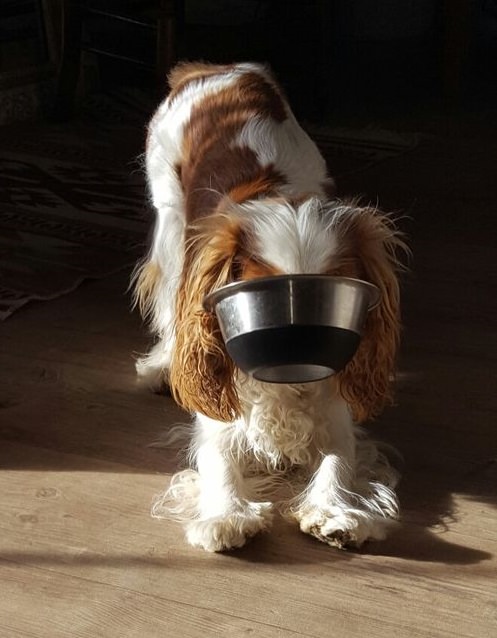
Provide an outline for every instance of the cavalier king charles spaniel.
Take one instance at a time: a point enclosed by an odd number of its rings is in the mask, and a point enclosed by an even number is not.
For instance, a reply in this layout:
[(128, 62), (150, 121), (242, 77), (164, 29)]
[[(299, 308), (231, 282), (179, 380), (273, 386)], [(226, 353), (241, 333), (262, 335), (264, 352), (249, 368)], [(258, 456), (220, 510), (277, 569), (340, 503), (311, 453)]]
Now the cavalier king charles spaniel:
[[(167, 383), (176, 402), (193, 415), (188, 458), (190, 467), (174, 475), (168, 489), (154, 504), (153, 515), (174, 517), (183, 523), (189, 544), (211, 551), (221, 551), (243, 546), (248, 539), (270, 528), (275, 508), (299, 524), (301, 530), (335, 547), (359, 546), (368, 539), (383, 539), (398, 517), (397, 474), (378, 445), (368, 439), (359, 424), (377, 415), (391, 399), (391, 386), (400, 325), (399, 316), (398, 251), (405, 247), (392, 219), (373, 208), (334, 199), (334, 183), (317, 148), (297, 122), (278, 84), (264, 66), (252, 63), (221, 65), (182, 63), (169, 76), (170, 92), (150, 120), (146, 145), (146, 175), (156, 218), (151, 250), (134, 274), (135, 299), (157, 339), (151, 351), (137, 362), (138, 375), (155, 387)], [(344, 370), (331, 378), (311, 383), (282, 385), (259, 382), (239, 371), (227, 354), (215, 315), (203, 308), (204, 297), (229, 282), (288, 273), (320, 273), (364, 279), (378, 286), (382, 301), (369, 314), (359, 349)]]

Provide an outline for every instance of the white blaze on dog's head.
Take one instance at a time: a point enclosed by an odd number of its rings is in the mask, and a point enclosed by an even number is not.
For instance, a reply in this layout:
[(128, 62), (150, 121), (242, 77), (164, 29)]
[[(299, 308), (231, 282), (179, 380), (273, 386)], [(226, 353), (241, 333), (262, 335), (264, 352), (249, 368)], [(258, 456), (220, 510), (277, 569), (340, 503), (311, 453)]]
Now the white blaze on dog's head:
[(246, 220), (246, 226), (252, 238), (252, 249), (256, 257), (281, 272), (286, 274), (303, 273), (323, 273), (327, 271), (329, 263), (337, 249), (335, 233), (330, 228), (323, 210), (323, 203), (314, 196), (297, 202), (281, 197), (249, 201), (239, 205), (234, 211), (242, 220)]

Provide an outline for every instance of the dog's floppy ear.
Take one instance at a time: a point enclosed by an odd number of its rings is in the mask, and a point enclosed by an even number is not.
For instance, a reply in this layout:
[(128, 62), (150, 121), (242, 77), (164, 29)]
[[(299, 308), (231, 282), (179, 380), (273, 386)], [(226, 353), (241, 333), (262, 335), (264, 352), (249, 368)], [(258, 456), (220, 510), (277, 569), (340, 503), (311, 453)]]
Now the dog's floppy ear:
[(355, 356), (338, 376), (340, 392), (351, 406), (355, 421), (361, 422), (378, 415), (385, 406), (392, 401), (392, 392), (391, 388), (400, 333), (400, 316), (398, 275), (401, 265), (398, 259), (398, 251), (407, 249), (391, 218), (372, 208), (361, 208), (352, 206), (338, 225), (341, 237), (355, 258), (360, 277), (378, 286), (381, 295), (379, 305), (370, 311), (362, 338)]
[(239, 221), (228, 216), (219, 214), (202, 219), (194, 228), (190, 229), (186, 242), (185, 262), (177, 300), (176, 315), (176, 340), (170, 371), (170, 383), (173, 396), (180, 406), (189, 411), (197, 411), (211, 418), (225, 422), (233, 421), (240, 413), (240, 405), (234, 382), (235, 367), (226, 350), (215, 314), (205, 311), (202, 304), (206, 295), (230, 282), (233, 264), (237, 251), (241, 230)]

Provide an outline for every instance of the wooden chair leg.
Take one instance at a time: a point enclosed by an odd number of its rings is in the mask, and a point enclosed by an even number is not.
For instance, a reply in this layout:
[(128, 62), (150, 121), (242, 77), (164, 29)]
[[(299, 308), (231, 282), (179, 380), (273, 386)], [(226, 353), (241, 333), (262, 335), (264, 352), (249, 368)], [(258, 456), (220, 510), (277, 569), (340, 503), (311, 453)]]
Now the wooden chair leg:
[(58, 121), (63, 121), (68, 119), (72, 116), (76, 91), (80, 72), (82, 25), (82, 9), (80, 0), (62, 0), (62, 44), (61, 57), (57, 80), (56, 94), (52, 117)]
[(182, 3), (177, 0), (160, 0), (157, 27), (156, 69), (156, 90), (159, 97), (163, 97), (166, 89), (166, 77), (168, 72), (176, 61), (177, 55), (178, 26), (180, 21), (180, 12)]

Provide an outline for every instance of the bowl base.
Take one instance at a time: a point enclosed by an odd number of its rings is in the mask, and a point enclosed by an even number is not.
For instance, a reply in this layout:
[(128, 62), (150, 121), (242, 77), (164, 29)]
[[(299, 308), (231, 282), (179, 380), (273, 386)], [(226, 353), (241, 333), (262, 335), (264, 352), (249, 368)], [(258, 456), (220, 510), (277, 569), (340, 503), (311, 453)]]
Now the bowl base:
[(321, 380), (326, 378), (335, 374), (335, 369), (326, 366), (307, 364), (294, 364), (292, 365), (282, 365), (262, 368), (253, 372), (252, 375), (257, 380), (270, 383), (294, 384), (298, 379), (297, 383), (307, 383)]
[(292, 325), (251, 331), (227, 341), (226, 345), (228, 352), (240, 369), (259, 380), (274, 383), (283, 383), (296, 384), (310, 382), (325, 378), (341, 371), (356, 352), (360, 339), (360, 335), (352, 331), (331, 326), (313, 325)]

